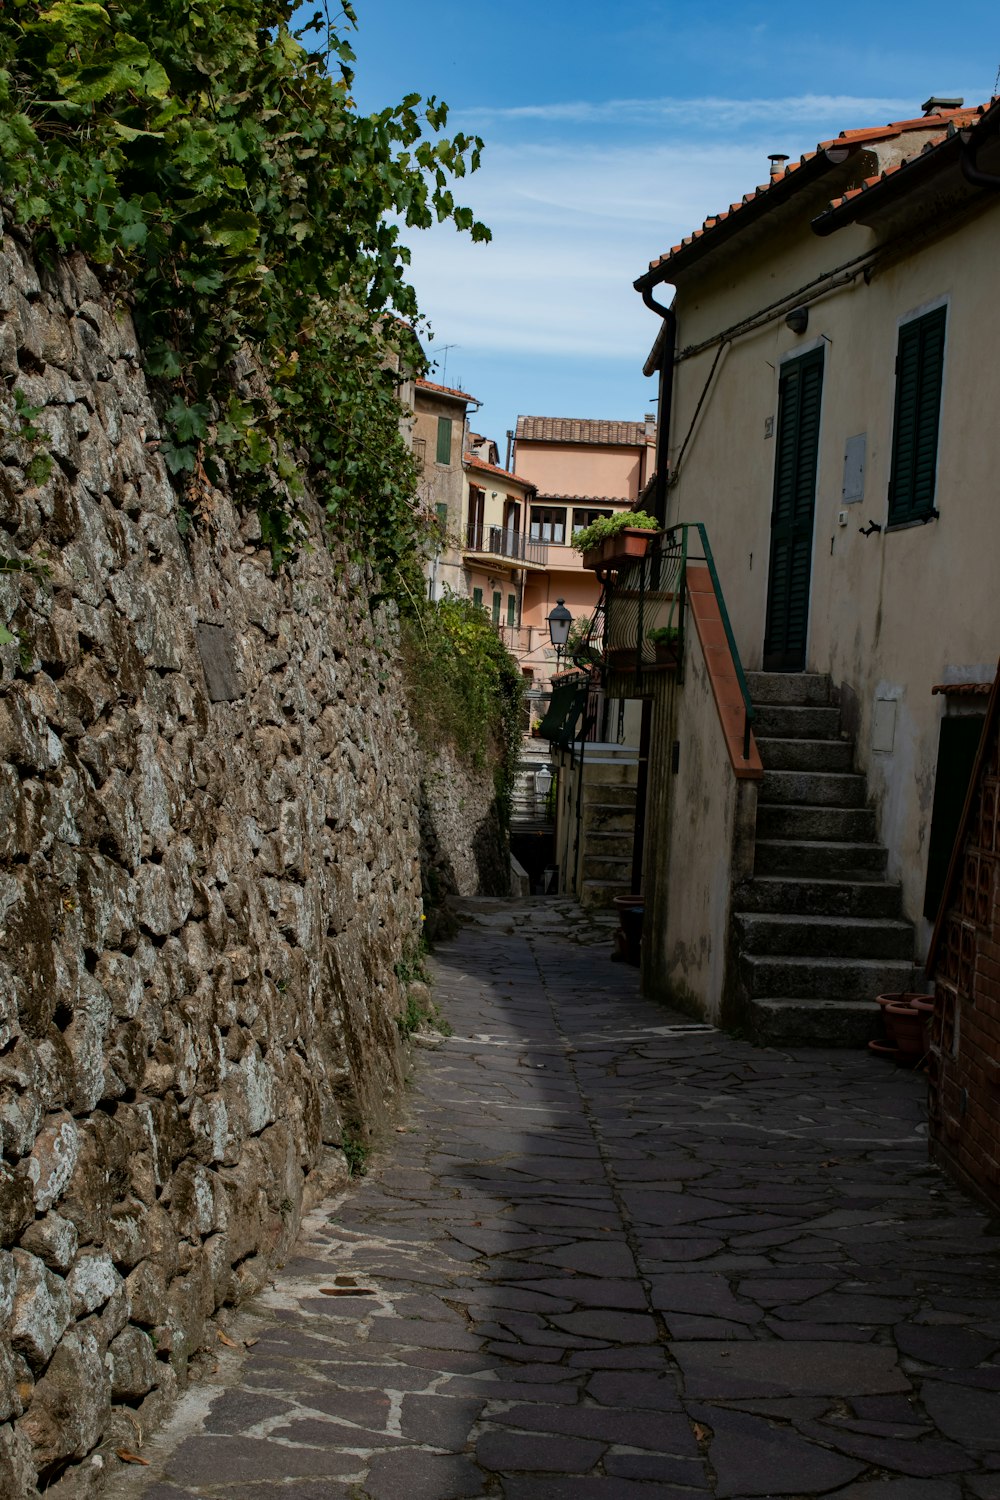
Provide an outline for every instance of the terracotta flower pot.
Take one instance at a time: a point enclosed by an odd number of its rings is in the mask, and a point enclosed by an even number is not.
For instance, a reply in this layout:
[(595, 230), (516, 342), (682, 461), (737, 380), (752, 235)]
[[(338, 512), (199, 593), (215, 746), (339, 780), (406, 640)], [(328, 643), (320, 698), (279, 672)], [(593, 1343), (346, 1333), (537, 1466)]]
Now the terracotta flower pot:
[(638, 528), (625, 527), (618, 532), (606, 538), (596, 547), (587, 550), (583, 555), (583, 567), (591, 569), (614, 566), (618, 566), (626, 562), (644, 557), (655, 532)]
[(658, 641), (654, 642), (655, 663), (659, 666), (676, 668), (679, 663), (679, 642), (675, 640), (670, 642)]
[(890, 1004), (885, 1009), (885, 1015), (902, 1060), (912, 1062), (920, 1060), (925, 1054), (924, 1018), (919, 1010), (912, 1005)]

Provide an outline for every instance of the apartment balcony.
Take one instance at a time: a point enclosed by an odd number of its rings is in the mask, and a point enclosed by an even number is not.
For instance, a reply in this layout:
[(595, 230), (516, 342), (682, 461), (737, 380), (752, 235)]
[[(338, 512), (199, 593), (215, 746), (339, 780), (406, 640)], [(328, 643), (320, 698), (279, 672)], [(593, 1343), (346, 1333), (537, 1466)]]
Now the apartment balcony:
[(528, 570), (544, 570), (547, 564), (548, 544), (531, 540), (524, 532), (494, 524), (477, 525), (471, 524), (467, 527), (463, 548), (464, 557), (473, 560), (481, 560), (488, 563), (500, 560)]

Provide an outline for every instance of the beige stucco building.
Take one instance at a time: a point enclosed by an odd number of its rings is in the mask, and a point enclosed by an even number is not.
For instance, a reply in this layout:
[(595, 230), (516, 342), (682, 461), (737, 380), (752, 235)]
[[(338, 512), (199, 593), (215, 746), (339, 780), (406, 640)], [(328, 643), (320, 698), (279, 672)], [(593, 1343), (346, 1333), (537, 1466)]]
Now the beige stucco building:
[[(1000, 457), (996, 364), (1000, 319), (996, 266), (1000, 215), (1000, 104), (977, 110), (931, 99), (912, 120), (846, 132), (781, 170), (653, 263), (636, 285), (663, 323), (646, 371), (661, 370), (662, 461), (653, 501), (667, 527), (703, 522), (714, 554), (720, 622), (701, 625), (688, 606), (682, 670), (667, 682), (650, 674), (617, 686), (649, 701), (657, 726), (651, 750), (651, 810), (646, 829), (646, 984), (712, 1017), (738, 1013), (765, 1034), (846, 1039), (869, 988), (918, 983), (943, 876), (941, 852), (953, 834), (976, 727), (953, 725), (982, 715), (978, 686), (993, 680), (1000, 643), (996, 501)], [(756, 718), (753, 755), (745, 761), (725, 739), (744, 713), (742, 667)], [(836, 1025), (816, 1019), (822, 1001), (832, 1004)]]

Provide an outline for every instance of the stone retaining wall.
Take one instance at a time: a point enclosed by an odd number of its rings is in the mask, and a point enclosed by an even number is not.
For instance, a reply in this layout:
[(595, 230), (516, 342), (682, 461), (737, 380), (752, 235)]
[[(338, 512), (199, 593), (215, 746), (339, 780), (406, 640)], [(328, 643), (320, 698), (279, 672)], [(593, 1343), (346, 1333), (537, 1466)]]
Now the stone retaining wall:
[[(256, 525), (215, 492), (196, 528), (182, 540), (175, 496), (157, 453), (157, 428), (129, 318), (111, 305), (82, 259), (63, 261), (42, 284), (26, 251), (8, 235), (0, 253), (0, 371), (7, 389), (0, 453), (0, 555), (48, 562), (48, 578), (0, 574), (0, 620), (20, 636), (0, 653), (0, 1495), (89, 1495), (102, 1465), (96, 1447), (132, 1446), (184, 1375), (215, 1308), (255, 1291), (294, 1237), (303, 1204), (342, 1166), (345, 1135), (368, 1136), (401, 1087), (398, 1016), (406, 1000), (396, 973), (421, 931), (420, 764), (397, 673), (394, 621), (385, 609), (370, 613), (363, 573), (340, 575), (321, 544), (276, 578)], [(12, 435), (10, 389), (16, 381), (34, 407), (45, 444)], [(47, 446), (55, 460), (50, 476), (33, 486), (28, 463)], [(466, 836), (460, 824), (436, 833), (445, 846)]]

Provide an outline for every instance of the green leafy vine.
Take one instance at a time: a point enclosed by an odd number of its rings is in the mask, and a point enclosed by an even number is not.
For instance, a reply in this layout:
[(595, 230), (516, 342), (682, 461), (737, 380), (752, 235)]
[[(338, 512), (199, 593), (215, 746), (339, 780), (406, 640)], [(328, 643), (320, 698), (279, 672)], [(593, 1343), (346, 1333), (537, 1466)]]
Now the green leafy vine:
[(335, 537), (380, 572), (388, 590), (420, 541), (412, 460), (399, 430), (398, 385), (403, 371), (420, 369), (418, 307), (407, 277), (406, 231), (446, 220), (482, 241), (490, 232), (454, 200), (450, 184), (478, 167), (482, 142), (462, 133), (446, 138), (447, 106), (415, 94), (371, 116), (359, 113), (351, 97), (353, 55), (346, 36), (357, 16), (348, 2), (337, 25), (318, 12), (296, 33), (288, 0), (107, 0), (6, 1), (0, 7), (0, 193), (41, 254), (81, 249), (131, 303), (147, 370), (160, 392), (163, 458), (194, 522), (210, 513), (212, 488), (224, 482), (259, 513), (262, 536), (278, 565), (302, 544), (304, 487), (320, 501)]

